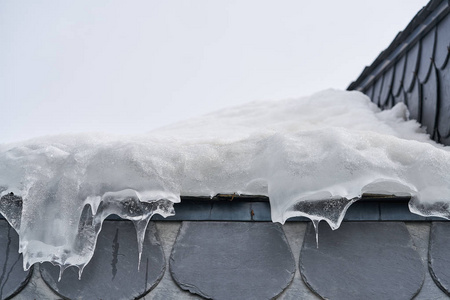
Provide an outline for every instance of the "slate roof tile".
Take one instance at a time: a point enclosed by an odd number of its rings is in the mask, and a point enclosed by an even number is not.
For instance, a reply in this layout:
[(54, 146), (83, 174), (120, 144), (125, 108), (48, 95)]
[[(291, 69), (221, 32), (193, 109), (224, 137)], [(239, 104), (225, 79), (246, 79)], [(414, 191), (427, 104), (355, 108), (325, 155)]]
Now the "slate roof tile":
[(372, 85), (363, 92), (371, 99), (373, 98), (374, 90), (374, 86)]
[(401, 94), (402, 90), (406, 63), (405, 65), (406, 60), (406, 56), (402, 56), (399, 61), (397, 61), (394, 67), (395, 71), (394, 72), (394, 77), (392, 87), (392, 94), (396, 97), (397, 97)]
[(291, 282), (294, 276), (295, 270), (294, 258), (282, 228), (279, 224), (268, 222), (261, 223), (249, 222), (183, 222), (170, 258), (170, 270), (173, 278), (181, 288), (204, 297), (214, 299), (272, 299), (281, 293)]
[(431, 138), (435, 138), (435, 134), (437, 120), (438, 108), (438, 83), (437, 70), (433, 65), (430, 69), (430, 74), (427, 79), (425, 83), (421, 85), (422, 89), (422, 104), (421, 117), (420, 119), (423, 125), (427, 127), (427, 132), (430, 134)]
[(439, 98), (442, 101), (439, 101), (438, 114), (438, 121), (437, 123), (439, 135), (442, 143), (450, 146), (450, 101), (445, 101), (442, 99), (450, 99), (450, 84), (444, 84), (450, 82), (450, 64), (447, 64), (443, 69), (438, 71), (439, 93)]
[(417, 75), (420, 50), (420, 43), (418, 43), (411, 49), (410, 49), (406, 55), (406, 62), (404, 78), (403, 83), (404, 90), (409, 93), (414, 87), (416, 80), (415, 80)]
[(338, 230), (333, 231), (327, 226), (320, 226), (320, 239), (319, 244), (317, 248), (313, 226), (309, 225), (304, 241), (300, 256), (300, 269), (303, 279), (311, 289), (325, 299), (411, 299), (420, 291), (424, 278), (425, 270), (420, 257), (414, 247), (408, 231), (404, 223), (378, 222), (348, 222), (342, 224)]
[(380, 95), (382, 90), (383, 84), (383, 77), (381, 77), (377, 79), (374, 84), (374, 88), (372, 98), (371, 98), (374, 103), (378, 105), (380, 101)]
[(380, 99), (379, 106), (384, 107), (388, 106), (388, 102), (390, 97), (392, 93), (392, 84), (394, 76), (394, 68), (390, 68), (383, 76), (383, 83), (382, 90), (380, 94)]
[(410, 114), (410, 118), (416, 120), (420, 123), (422, 114), (421, 112), (422, 108), (421, 93), (421, 87), (419, 83), (418, 82), (415, 84), (413, 84), (413, 88), (408, 92), (404, 91), (406, 92), (406, 101), (405, 103), (408, 107)]
[(433, 279), (436, 283), (446, 294), (450, 296), (450, 259), (449, 255), (450, 243), (450, 223), (446, 222), (433, 222), (431, 229), (429, 245), (429, 270)]
[[(422, 261), (422, 264), (426, 267), (428, 264), (428, 249), (430, 232), (430, 228), (431, 224), (428, 222), (406, 222), (406, 226), (412, 238), (414, 245), (414, 247), (420, 256)], [(437, 287), (430, 274), (427, 269), (425, 272), (425, 277), (424, 282), (420, 291), (414, 299), (415, 300), (445, 300), (449, 298), (445, 293)]]
[(421, 47), (421, 52), (419, 58), (418, 72), (418, 76), (420, 83), (425, 83), (428, 79), (429, 74), (430, 76), (431, 69), (434, 64), (434, 60), (436, 29), (434, 28), (426, 34), (420, 41)]
[(446, 17), (437, 26), (437, 36), (435, 56), (435, 62), (436, 66), (440, 69), (444, 68), (444, 67), (448, 60), (450, 55), (450, 18)]
[(28, 282), (33, 272), (33, 267), (28, 271), (23, 271), (23, 264), (22, 255), (18, 253), (19, 240), (19, 236), (6, 220), (0, 220), (0, 299), (8, 299), (21, 291)]
[(394, 96), (394, 105), (401, 102), (406, 103), (407, 96), (405, 92), (401, 89), (399, 94), (396, 96)]
[(138, 271), (138, 253), (136, 233), (133, 224), (128, 221), (105, 221), (99, 236), (93, 258), (85, 268), (80, 281), (78, 277), (78, 268), (74, 267), (67, 268), (64, 272), (60, 281), (58, 281), (59, 274), (59, 268), (47, 262), (40, 265), (41, 276), (50, 288), (62, 297), (70, 299), (132, 299), (142, 297), (158, 284), (165, 271), (165, 256), (154, 223), (149, 222), (140, 267)]

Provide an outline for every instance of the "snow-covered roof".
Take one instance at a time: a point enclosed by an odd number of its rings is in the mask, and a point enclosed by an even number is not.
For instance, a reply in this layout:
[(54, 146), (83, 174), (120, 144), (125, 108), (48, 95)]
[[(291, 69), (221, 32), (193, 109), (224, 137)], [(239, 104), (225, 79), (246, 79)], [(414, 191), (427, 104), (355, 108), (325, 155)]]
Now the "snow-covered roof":
[(180, 196), (211, 196), (221, 193), (231, 193), (269, 196), (272, 221), (283, 223), (289, 218), (299, 216), (309, 217), (316, 224), (323, 219), (334, 229), (338, 228), (348, 207), (363, 194), (411, 195), (410, 208), (415, 213), (428, 216), (447, 216), (448, 210), (435, 209), (434, 203), (445, 200), (450, 190), (450, 150), (430, 140), (416, 121), (408, 119), (408, 110), (402, 102), (389, 110), (381, 111), (363, 93), (327, 90), (308, 97), (279, 101), (257, 102), (217, 112), (139, 136), (106, 136), (98, 134), (69, 135), (45, 137), (14, 144), (2, 145), (0, 155), (2, 195), (13, 193), (23, 198), (22, 211), (2, 210), (3, 214), (13, 225), (21, 213), (20, 227), (15, 228), (20, 235), (20, 250), (24, 255), (24, 265), (27, 269), (36, 262), (49, 261), (61, 265), (61, 270), (73, 264), (80, 268), (80, 274), (93, 255), (96, 239), (104, 219), (111, 214), (134, 221), (141, 250), (146, 225), (154, 213), (167, 216), (174, 213), (172, 204), (180, 201)]

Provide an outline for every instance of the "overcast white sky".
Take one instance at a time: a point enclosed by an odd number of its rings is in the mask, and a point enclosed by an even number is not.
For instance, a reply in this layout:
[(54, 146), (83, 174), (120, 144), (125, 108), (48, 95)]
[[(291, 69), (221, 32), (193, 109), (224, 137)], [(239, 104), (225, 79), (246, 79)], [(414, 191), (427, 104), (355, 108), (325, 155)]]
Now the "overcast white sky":
[(416, 13), (428, 1), (420, 0), (335, 1), (263, 0), (215, 1), (210, 0), (110, 1), (34, 1), (0, 0), (0, 143), (16, 141), (42, 135), (70, 132), (98, 131), (122, 133), (141, 133), (167, 124), (229, 106), (256, 100), (280, 99), (303, 96), (328, 88), (344, 89), (360, 74), (409, 22)]

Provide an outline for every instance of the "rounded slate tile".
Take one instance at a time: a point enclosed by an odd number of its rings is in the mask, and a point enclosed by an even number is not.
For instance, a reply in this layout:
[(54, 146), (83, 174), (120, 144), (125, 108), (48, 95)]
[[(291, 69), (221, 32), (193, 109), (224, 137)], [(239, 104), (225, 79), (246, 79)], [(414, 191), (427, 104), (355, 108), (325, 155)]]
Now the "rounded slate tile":
[(272, 299), (281, 293), (291, 282), (295, 273), (295, 261), (283, 230), (279, 224), (255, 222), (183, 222), (170, 258), (170, 270), (173, 278), (181, 288), (207, 298), (218, 299)]
[(374, 84), (374, 90), (372, 96), (372, 102), (373, 102), (377, 105), (379, 105), (380, 97), (381, 91), (382, 93), (383, 81), (383, 77), (381, 77), (377, 79)]
[(401, 102), (405, 103), (407, 98), (406, 94), (402, 89), (401, 91), (398, 95), (394, 97), (394, 105)]
[(449, 253), (450, 241), (450, 222), (432, 222), (430, 235), (429, 246), (429, 270), (432, 277), (435, 282), (446, 294), (450, 296), (450, 257)]
[(439, 143), (444, 144), (442, 145), (449, 146), (450, 144), (450, 136), (444, 137), (441, 136), (439, 139)]
[[(439, 133), (442, 138), (446, 138), (450, 137), (450, 101), (443, 99), (450, 99), (450, 63), (443, 69), (438, 71), (439, 79), (438, 77), (439, 87), (439, 96), (440, 102), (439, 100), (438, 119), (438, 127)], [(449, 142), (445, 144), (450, 145), (450, 139)]]
[(158, 284), (165, 271), (165, 256), (154, 223), (150, 222), (147, 229), (140, 267), (138, 271), (138, 250), (136, 234), (133, 223), (126, 221), (105, 221), (98, 238), (96, 248), (93, 257), (84, 270), (80, 281), (78, 277), (78, 268), (74, 267), (67, 268), (64, 272), (60, 281), (58, 283), (59, 268), (47, 262), (40, 265), (40, 269), (42, 277), (49, 287), (64, 298), (75, 299), (134, 299), (143, 296)]
[(23, 271), (23, 266), (22, 255), (18, 253), (19, 238), (14, 229), (10, 226), (6, 220), (0, 218), (0, 299), (8, 299), (21, 291), (27, 284), (32, 274), (32, 268), (28, 271)]
[(390, 109), (396, 104), (394, 96), (391, 94), (390, 94), (387, 101), (386, 102), (383, 106), (380, 107), (383, 109)]
[(370, 87), (366, 88), (367, 89), (363, 92), (371, 99), (372, 99), (374, 87), (373, 85), (370, 85)]
[(417, 76), (418, 65), (420, 49), (420, 43), (416, 43), (413, 48), (410, 49), (407, 54), (404, 77), (403, 82), (403, 86), (406, 92), (410, 92), (413, 87), (415, 80)]
[(403, 55), (400, 59), (400, 60), (396, 62), (395, 66), (394, 77), (392, 85), (392, 92), (395, 97), (399, 97), (398, 96), (402, 90), (404, 74), (405, 69), (406, 55)]
[(410, 114), (410, 119), (414, 119), (418, 121), (419, 122), (421, 121), (422, 111), (421, 85), (417, 81), (411, 91), (406, 93), (406, 98), (407, 102), (406, 103), (408, 107)]
[(317, 249), (314, 227), (309, 223), (300, 255), (300, 270), (303, 280), (312, 290), (325, 299), (411, 299), (420, 291), (423, 282), (425, 271), (420, 257), (413, 247), (412, 239), (404, 223), (396, 222), (344, 222), (339, 229), (332, 231), (327, 225), (322, 223), (319, 232), (319, 244)]
[(418, 77), (421, 84), (427, 81), (434, 61), (435, 44), (436, 30), (434, 29), (427, 33), (427, 34), (421, 41), (421, 49), (419, 61), (418, 72)]
[(389, 106), (388, 101), (392, 93), (392, 85), (394, 72), (394, 68), (390, 67), (383, 76), (383, 86), (382, 90), (380, 94), (380, 101), (379, 103), (380, 107), (384, 107)]
[(438, 110), (438, 96), (439, 92), (438, 87), (438, 83), (437, 70), (432, 66), (430, 74), (426, 83), (422, 84), (422, 110), (421, 123), (426, 126), (427, 132), (433, 139), (434, 137), (437, 122)]
[(450, 49), (450, 15), (447, 15), (437, 26), (436, 48), (435, 59), (436, 66), (439, 68), (443, 68), (447, 62), (450, 54), (449, 47)]

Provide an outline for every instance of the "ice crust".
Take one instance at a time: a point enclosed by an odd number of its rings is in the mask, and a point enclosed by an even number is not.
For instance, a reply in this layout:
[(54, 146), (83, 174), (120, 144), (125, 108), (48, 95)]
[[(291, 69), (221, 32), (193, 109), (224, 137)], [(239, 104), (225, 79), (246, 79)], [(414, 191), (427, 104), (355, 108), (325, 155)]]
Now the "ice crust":
[(173, 203), (180, 202), (180, 196), (213, 196), (219, 193), (261, 195), (269, 196), (273, 222), (283, 223), (289, 218), (296, 216), (308, 216), (316, 225), (323, 219), (334, 229), (338, 228), (349, 206), (364, 193), (399, 195), (411, 195), (410, 210), (417, 214), (449, 218), (450, 172), (450, 153), (448, 148), (431, 141), (417, 122), (409, 119), (407, 107), (402, 102), (389, 110), (381, 111), (364, 95), (358, 92), (327, 90), (308, 97), (278, 101), (263, 101), (223, 110), (136, 136), (113, 136), (101, 134), (85, 134), (44, 137), (19, 143), (0, 145), (0, 211), (20, 234), (20, 250), (24, 256), (24, 269), (36, 262), (48, 261), (61, 266), (62, 271), (72, 264), (82, 270), (92, 257), (103, 220), (112, 213), (134, 222), (141, 252), (145, 229), (152, 215), (168, 216), (173, 214)]

